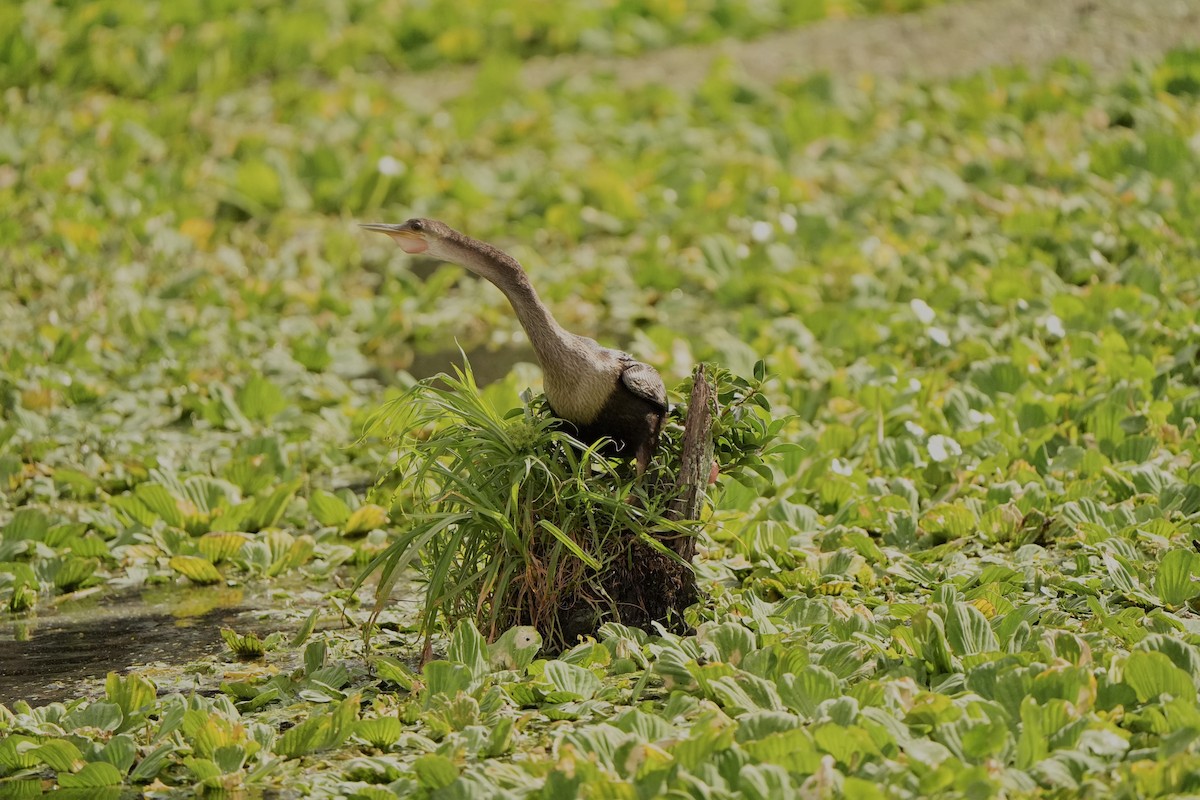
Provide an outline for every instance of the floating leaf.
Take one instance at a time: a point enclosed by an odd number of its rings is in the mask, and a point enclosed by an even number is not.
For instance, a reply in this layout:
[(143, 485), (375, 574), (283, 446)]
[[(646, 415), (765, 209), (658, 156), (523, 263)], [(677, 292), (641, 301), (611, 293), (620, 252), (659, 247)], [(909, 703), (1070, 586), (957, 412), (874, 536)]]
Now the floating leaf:
[(355, 734), (364, 739), (377, 748), (386, 748), (398, 741), (403, 730), (400, 720), (395, 717), (376, 717), (357, 721), (354, 730)]
[(289, 645), (293, 647), (298, 647), (306, 642), (313, 632), (320, 618), (321, 608), (314, 608), (305, 619), (292, 638)]
[(132, 736), (126, 732), (112, 737), (104, 746), (100, 753), (100, 759), (111, 764), (123, 773), (128, 772), (137, 757), (137, 745)]
[(485, 641), (477, 628), (471, 620), (464, 620), (459, 622), (451, 636), (447, 652), (447, 660), (462, 664), (467, 667), (473, 677), (480, 677), (487, 672), (488, 662), (486, 655), (487, 649)]
[(746, 743), (743, 748), (755, 761), (777, 765), (793, 773), (810, 774), (818, 770), (821, 760), (821, 754), (817, 749), (811, 734), (803, 729), (798, 728), (773, 734)]
[(277, 414), (287, 407), (287, 402), (279, 388), (274, 384), (261, 375), (252, 375), (237, 394), (237, 402), (244, 414), (250, 419), (264, 422), (268, 422)]
[(134, 488), (133, 497), (169, 525), (176, 527), (184, 527), (185, 518), (180, 506), (180, 502), (165, 486), (155, 483), (143, 483)]
[(367, 533), (373, 530), (385, 527), (388, 521), (387, 511), (378, 505), (370, 504), (365, 504), (351, 513), (346, 521), (343, 533), (348, 536)]
[(23, 507), (16, 510), (3, 529), (3, 538), (10, 541), (27, 540), (37, 540), (42, 538), (51, 526), (50, 518), (40, 509), (29, 507)]
[(1161, 652), (1135, 651), (1125, 660), (1123, 667), (1123, 682), (1134, 690), (1139, 701), (1145, 703), (1161, 696), (1194, 698), (1196, 694), (1196, 686), (1191, 677), (1176, 666), (1167, 655)]
[(224, 579), (213, 563), (203, 558), (192, 556), (173, 556), (168, 563), (169, 567), (193, 582), (202, 585), (208, 585), (220, 582)]
[(417, 758), (413, 763), (412, 768), (422, 786), (430, 790), (435, 790), (447, 787), (458, 778), (458, 769), (450, 759), (441, 755), (427, 754)]
[(265, 648), (261, 639), (255, 633), (239, 634), (228, 628), (221, 628), (220, 633), (222, 638), (230, 649), (238, 658), (246, 659), (261, 658), (265, 653)]
[(99, 565), (96, 559), (68, 557), (59, 561), (53, 575), (54, 586), (64, 593), (74, 591), (92, 582), (92, 577)]
[(128, 775), (128, 782), (136, 784), (149, 782), (157, 776), (168, 762), (168, 757), (176, 752), (177, 748), (174, 743), (167, 743), (161, 745), (142, 758)]
[(738, 666), (746, 655), (754, 651), (757, 647), (754, 634), (744, 626), (736, 623), (724, 623), (719, 625), (703, 629), (698, 637), (703, 641), (709, 643), (715, 649), (718, 659), (728, 663), (733, 666)]
[(1200, 582), (1196, 581), (1193, 577), (1200, 568), (1200, 555), (1190, 550), (1178, 548), (1168, 551), (1159, 563), (1155, 578), (1155, 588), (1159, 597), (1166, 606), (1179, 607), (1200, 594)]
[(985, 615), (975, 605), (964, 603), (955, 603), (950, 610), (946, 623), (946, 637), (952, 649), (960, 655), (973, 655), (994, 652), (1000, 649), (999, 643)]
[(123, 775), (116, 767), (109, 763), (101, 761), (88, 763), (77, 773), (60, 773), (57, 777), (58, 785), (64, 789), (93, 789), (119, 785), (123, 780)]
[(302, 480), (295, 480), (280, 485), (268, 495), (255, 498), (250, 505), (250, 509), (244, 521), (247, 530), (254, 532), (276, 525), (282, 517), (289, 503), (302, 484)]
[(422, 672), (426, 688), (425, 706), (428, 707), (432, 698), (440, 695), (453, 696), (459, 692), (467, 690), (471, 685), (474, 678), (469, 668), (462, 664), (445, 661), (432, 661), (425, 665)]
[(106, 732), (115, 731), (119, 728), (123, 720), (123, 714), (119, 706), (110, 702), (97, 701), (80, 708), (74, 710), (63, 719), (62, 726), (68, 730), (85, 729), (93, 729)]
[(61, 739), (54, 739), (46, 742), (27, 751), (29, 756), (59, 772), (70, 773), (81, 769), (85, 764), (83, 757), (78, 748), (68, 741)]
[(351, 733), (355, 720), (359, 697), (355, 695), (339, 703), (332, 713), (314, 716), (299, 723), (285, 732), (274, 744), (274, 753), (289, 758), (293, 758), (333, 747), (341, 743)]
[(214, 564), (234, 558), (240, 553), (247, 540), (243, 534), (228, 532), (213, 532), (202, 535), (199, 540), (197, 546), (203, 556)]
[(510, 751), (513, 747), (514, 739), (515, 721), (509, 717), (503, 717), (492, 728), (485, 746), (481, 751), (482, 755), (490, 758), (502, 755)]
[(109, 672), (106, 678), (105, 687), (105, 693), (108, 701), (117, 705), (127, 719), (137, 713), (144, 711), (152, 704), (156, 697), (156, 688), (152, 682), (136, 674), (131, 674), (124, 677), (115, 672)]
[(415, 675), (401, 662), (396, 659), (385, 656), (376, 656), (372, 661), (372, 665), (381, 679), (396, 686), (405, 691), (412, 691), (415, 681)]
[(585, 700), (593, 698), (600, 689), (600, 681), (591, 670), (558, 661), (551, 661), (546, 664), (544, 675), (554, 688), (554, 695), (547, 698), (551, 702), (563, 702), (569, 700)]
[(352, 512), (348, 505), (336, 495), (319, 489), (313, 491), (308, 500), (310, 509), (320, 524), (324, 526), (340, 527), (349, 520)]

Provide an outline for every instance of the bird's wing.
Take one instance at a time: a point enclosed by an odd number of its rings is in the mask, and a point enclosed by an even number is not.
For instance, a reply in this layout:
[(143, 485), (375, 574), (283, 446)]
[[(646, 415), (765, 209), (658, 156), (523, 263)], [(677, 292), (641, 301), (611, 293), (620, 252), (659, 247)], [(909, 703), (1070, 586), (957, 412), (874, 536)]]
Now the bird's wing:
[(621, 379), (626, 388), (630, 390), (634, 395), (658, 406), (663, 412), (667, 412), (668, 406), (664, 382), (658, 372), (650, 365), (630, 360), (621, 373)]

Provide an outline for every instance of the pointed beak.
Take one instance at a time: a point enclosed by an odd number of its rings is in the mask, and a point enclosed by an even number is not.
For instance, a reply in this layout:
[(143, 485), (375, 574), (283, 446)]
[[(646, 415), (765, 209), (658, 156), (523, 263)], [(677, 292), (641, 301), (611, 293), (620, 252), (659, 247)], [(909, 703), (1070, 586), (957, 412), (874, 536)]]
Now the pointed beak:
[(413, 254), (424, 252), (429, 245), (422, 235), (408, 228), (406, 224), (364, 223), (360, 223), (360, 227), (366, 230), (384, 233), (392, 237), (406, 253)]
[(366, 230), (376, 231), (392, 235), (397, 235), (415, 237), (416, 234), (404, 228), (403, 225), (396, 224), (374, 223), (359, 223), (360, 227)]

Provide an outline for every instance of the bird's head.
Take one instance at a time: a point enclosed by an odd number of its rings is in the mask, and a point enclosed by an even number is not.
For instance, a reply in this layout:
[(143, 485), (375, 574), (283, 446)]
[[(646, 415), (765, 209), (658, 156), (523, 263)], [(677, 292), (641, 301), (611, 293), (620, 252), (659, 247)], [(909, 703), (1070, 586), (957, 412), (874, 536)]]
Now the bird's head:
[(392, 237), (407, 254), (422, 254), (445, 260), (451, 260), (447, 248), (448, 243), (454, 231), (443, 223), (436, 220), (421, 218), (414, 218), (399, 224), (371, 223), (361, 223), (361, 227), (367, 230), (382, 232)]

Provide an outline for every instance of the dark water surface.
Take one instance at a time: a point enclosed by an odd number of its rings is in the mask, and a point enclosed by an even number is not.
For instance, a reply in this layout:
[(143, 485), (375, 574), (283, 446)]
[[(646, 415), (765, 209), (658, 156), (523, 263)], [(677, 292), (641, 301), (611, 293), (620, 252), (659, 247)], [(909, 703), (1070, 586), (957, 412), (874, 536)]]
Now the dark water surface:
[(159, 589), (140, 594), (93, 596), (19, 618), (0, 618), (0, 704), (11, 706), (15, 700), (24, 700), (34, 706), (77, 697), (82, 683), (103, 680), (109, 671), (124, 672), (132, 667), (156, 663), (178, 665), (219, 653), (225, 648), (219, 629), (230, 626), (242, 634), (252, 631), (261, 635), (295, 626), (261, 618), (271, 599), (266, 588), (181, 588), (173, 585), (168, 592)]

